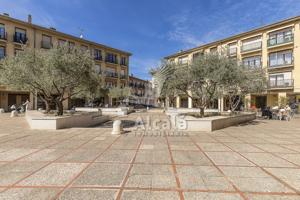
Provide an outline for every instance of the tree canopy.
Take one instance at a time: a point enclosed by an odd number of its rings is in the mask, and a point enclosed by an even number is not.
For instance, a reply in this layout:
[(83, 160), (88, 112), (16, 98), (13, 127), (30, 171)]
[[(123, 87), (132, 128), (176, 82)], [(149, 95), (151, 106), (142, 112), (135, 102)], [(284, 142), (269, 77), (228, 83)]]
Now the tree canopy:
[(30, 91), (34, 95), (38, 95), (44, 100), (46, 107), (51, 103), (56, 103), (58, 110), (58, 115), (63, 115), (63, 101), (77, 95), (83, 95), (97, 91), (101, 86), (101, 76), (96, 73), (94, 60), (89, 51), (84, 51), (77, 47), (71, 47), (64, 45), (49, 49), (50, 50), (26, 48), (15, 56), (11, 57), (7, 57), (1, 61), (1, 73), (0, 78), (1, 82), (14, 88)]

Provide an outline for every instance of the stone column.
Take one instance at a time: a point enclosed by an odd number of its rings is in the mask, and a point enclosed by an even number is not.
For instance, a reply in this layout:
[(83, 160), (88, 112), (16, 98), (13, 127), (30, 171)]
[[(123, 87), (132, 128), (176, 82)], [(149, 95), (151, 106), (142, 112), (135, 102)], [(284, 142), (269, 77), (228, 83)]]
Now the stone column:
[(168, 108), (170, 107), (170, 101), (168, 95), (165, 100), (165, 107)]
[[(188, 97), (188, 108), (193, 108), (192, 98), (190, 97)], [(192, 92), (190, 91), (188, 91), (189, 95), (192, 96)]]
[(176, 108), (180, 108), (180, 100), (181, 102), (180, 96), (177, 96), (176, 99)]
[(219, 112), (223, 112), (224, 110), (224, 106), (223, 97), (219, 97), (221, 98), (218, 98), (218, 110)]

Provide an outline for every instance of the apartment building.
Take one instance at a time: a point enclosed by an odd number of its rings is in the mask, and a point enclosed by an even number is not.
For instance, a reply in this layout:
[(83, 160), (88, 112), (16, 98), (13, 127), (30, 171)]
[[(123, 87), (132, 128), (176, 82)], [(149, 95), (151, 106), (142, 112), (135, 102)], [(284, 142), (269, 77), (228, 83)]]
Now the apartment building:
[(152, 83), (150, 81), (141, 79), (133, 76), (134, 75), (130, 75), (129, 78), (129, 86), (131, 89), (131, 93), (130, 104), (133, 105), (153, 106), (154, 106), (155, 101), (154, 100), (154, 96), (152, 87)]
[[(18, 51), (22, 51), (22, 46), (23, 44), (30, 48), (38, 48), (49, 49), (56, 45), (62, 45), (67, 44), (71, 47), (76, 45), (84, 50), (89, 50), (94, 58), (96, 65), (96, 70), (100, 73), (105, 74), (104, 84), (108, 87), (128, 85), (128, 73), (129, 59), (131, 53), (114, 48), (91, 41), (89, 41), (81, 37), (77, 37), (57, 31), (54, 27), (47, 28), (33, 24), (31, 15), (28, 15), (28, 21), (22, 21), (11, 17), (7, 14), (0, 15), (0, 60), (7, 56), (14, 56)], [(8, 111), (9, 106), (15, 104), (19, 105), (27, 99), (30, 99), (32, 108), (38, 108), (42, 106), (42, 102), (37, 99), (26, 91), (19, 91), (13, 90), (5, 86), (0, 84), (0, 107)], [(108, 105), (111, 101), (108, 97), (103, 100)], [(66, 108), (71, 105), (69, 100), (64, 103)]]
[[(290, 103), (295, 102), (300, 102), (300, 16), (298, 16), (268, 25), (246, 32), (217, 41), (212, 42), (198, 47), (176, 53), (164, 58), (170, 62), (180, 63), (182, 64), (192, 62), (193, 59), (202, 54), (212, 52), (220, 52), (226, 49), (228, 57), (235, 59), (252, 68), (264, 68), (266, 71), (266, 75), (268, 78), (268, 88), (263, 94), (250, 94), (245, 98), (249, 99), (248, 107), (253, 106), (260, 108), (267, 106), (273, 106), (278, 105), (279, 101), (284, 97), (287, 98)], [(176, 107), (185, 107), (192, 108), (194, 104), (190, 98), (183, 96), (177, 96), (175, 102)], [(224, 98), (218, 99), (217, 107), (221, 110), (226, 110), (226, 103), (224, 102)], [(171, 102), (166, 102), (167, 106)]]

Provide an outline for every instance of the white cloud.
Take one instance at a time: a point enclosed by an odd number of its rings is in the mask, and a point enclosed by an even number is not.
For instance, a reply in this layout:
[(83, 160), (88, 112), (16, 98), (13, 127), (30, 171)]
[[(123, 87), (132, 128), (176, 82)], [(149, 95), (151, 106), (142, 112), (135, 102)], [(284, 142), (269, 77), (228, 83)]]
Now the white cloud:
[(132, 57), (130, 60), (130, 70), (129, 74), (133, 73), (133, 75), (143, 79), (151, 79), (149, 72), (151, 68), (156, 67), (160, 65), (160, 60), (143, 58)]

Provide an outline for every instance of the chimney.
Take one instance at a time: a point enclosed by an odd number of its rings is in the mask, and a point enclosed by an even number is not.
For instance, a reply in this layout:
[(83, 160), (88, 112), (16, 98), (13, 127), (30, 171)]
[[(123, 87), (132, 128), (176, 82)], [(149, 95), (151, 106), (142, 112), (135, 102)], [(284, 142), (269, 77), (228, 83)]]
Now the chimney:
[(31, 25), (32, 21), (32, 17), (30, 13), (28, 16), (28, 23), (30, 23)]

